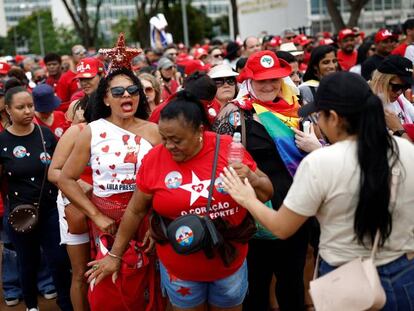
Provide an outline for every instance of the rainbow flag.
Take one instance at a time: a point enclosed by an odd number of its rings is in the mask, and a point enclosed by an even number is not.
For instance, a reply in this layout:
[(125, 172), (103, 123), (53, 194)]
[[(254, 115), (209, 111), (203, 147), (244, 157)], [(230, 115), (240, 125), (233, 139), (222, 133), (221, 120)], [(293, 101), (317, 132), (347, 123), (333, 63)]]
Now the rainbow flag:
[(253, 106), (262, 124), (274, 141), (281, 158), (290, 174), (292, 177), (294, 176), (299, 164), (306, 154), (297, 148), (295, 142), (295, 135), (293, 131), (290, 127), (298, 128), (299, 122), (299, 117), (286, 116), (270, 110), (264, 106), (254, 103)]

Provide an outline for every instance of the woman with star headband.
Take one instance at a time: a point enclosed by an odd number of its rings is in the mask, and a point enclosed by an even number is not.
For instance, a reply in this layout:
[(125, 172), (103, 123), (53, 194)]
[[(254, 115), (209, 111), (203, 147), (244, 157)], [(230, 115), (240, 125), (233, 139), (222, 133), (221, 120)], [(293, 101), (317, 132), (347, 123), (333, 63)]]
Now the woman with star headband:
[[(100, 81), (96, 94), (93, 112), (93, 120), (80, 134), (72, 152), (62, 169), (58, 183), (61, 190), (72, 203), (80, 208), (89, 218), (92, 224), (92, 236), (96, 242), (104, 234), (116, 235), (117, 227), (135, 189), (135, 177), (140, 167), (142, 158), (153, 146), (161, 143), (157, 125), (147, 121), (148, 115), (148, 104), (140, 81), (131, 70), (131, 59), (138, 54), (139, 50), (127, 48), (121, 35), (115, 48), (99, 51), (111, 60), (107, 76)], [(91, 199), (84, 194), (77, 181), (89, 162), (92, 169), (92, 192)], [(95, 310), (103, 310), (107, 302), (103, 301), (94, 301)], [(96, 286), (92, 293), (96, 293), (100, 290)], [(137, 305), (133, 301), (129, 307), (133, 308)], [(118, 309), (122, 308), (122, 301), (119, 301)]]

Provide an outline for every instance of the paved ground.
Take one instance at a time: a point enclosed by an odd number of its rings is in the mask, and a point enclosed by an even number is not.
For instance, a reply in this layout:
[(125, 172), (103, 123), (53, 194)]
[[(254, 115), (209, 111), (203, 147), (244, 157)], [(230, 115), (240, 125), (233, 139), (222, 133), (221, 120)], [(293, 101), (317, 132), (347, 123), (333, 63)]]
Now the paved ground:
[[(55, 300), (47, 300), (42, 297), (39, 297), (39, 305), (40, 311), (57, 311), (61, 310), (57, 307)], [(25, 306), (23, 302), (21, 301), (17, 306), (11, 307), (6, 306), (4, 302), (2, 290), (0, 290), (0, 311), (26, 311)], [(1, 284), (1, 268), (0, 270), (0, 286)], [(0, 245), (0, 255), (2, 249), (2, 245)], [(0, 268), (1, 266), (1, 255), (0, 256)]]

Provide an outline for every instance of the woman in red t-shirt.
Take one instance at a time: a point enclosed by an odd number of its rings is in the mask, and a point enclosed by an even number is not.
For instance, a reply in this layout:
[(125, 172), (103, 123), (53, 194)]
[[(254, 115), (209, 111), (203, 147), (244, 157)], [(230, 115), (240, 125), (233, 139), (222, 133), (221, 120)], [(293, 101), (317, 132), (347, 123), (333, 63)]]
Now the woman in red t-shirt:
[[(185, 91), (181, 91), (161, 113), (159, 128), (163, 144), (152, 149), (144, 158), (137, 177), (137, 187), (120, 225), (115, 242), (109, 255), (102, 260), (89, 263), (95, 267), (88, 271), (89, 281), (97, 277), (97, 282), (107, 275), (119, 270), (121, 257), (129, 241), (151, 204), (155, 212), (167, 223), (183, 215), (190, 214), (205, 215), (209, 187), (213, 186), (212, 202), (210, 216), (224, 240), (224, 244), (230, 248), (230, 256), (225, 256), (219, 246), (212, 251), (212, 258), (208, 258), (204, 250), (185, 255), (177, 254), (167, 240), (159, 236), (163, 231), (153, 216), (152, 229), (161, 266), (161, 281), (175, 310), (187, 309), (200, 310), (214, 306), (214, 310), (240, 310), (247, 290), (247, 269), (245, 261), (248, 247), (247, 242), (256, 229), (251, 217), (222, 189), (222, 181), (218, 176), (228, 164), (227, 159), (228, 150), (232, 140), (231, 136), (221, 136), (215, 181), (214, 185), (210, 184), (216, 141), (216, 133), (204, 131), (207, 119), (202, 105)], [(265, 202), (272, 196), (273, 188), (267, 176), (259, 170), (249, 154), (245, 152), (243, 162), (232, 165), (241, 177), (246, 177), (253, 183), (257, 195)]]

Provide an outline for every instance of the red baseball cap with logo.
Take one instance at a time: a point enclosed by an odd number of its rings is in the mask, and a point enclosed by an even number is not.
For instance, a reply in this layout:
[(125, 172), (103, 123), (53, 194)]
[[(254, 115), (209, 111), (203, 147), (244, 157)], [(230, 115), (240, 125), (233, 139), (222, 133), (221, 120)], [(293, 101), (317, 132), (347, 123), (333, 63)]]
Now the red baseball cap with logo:
[(263, 51), (259, 51), (254, 53), (249, 57), (245, 66), (240, 74), (237, 79), (240, 83), (247, 79), (258, 80), (263, 80), (283, 78), (289, 76), (292, 71), (291, 66), (287, 62), (283, 60), (278, 58), (272, 51), (265, 50)]
[(351, 29), (347, 28), (346, 28), (344, 29), (343, 29), (339, 32), (338, 37), (338, 41), (341, 41), (346, 38), (351, 36), (354, 37), (358, 35)]
[(76, 78), (92, 78), (96, 76), (98, 74), (104, 73), (105, 71), (103, 63), (99, 60), (100, 59), (89, 57), (91, 58), (85, 58), (80, 61), (76, 67), (76, 74), (77, 72)]
[(397, 39), (397, 36), (390, 31), (391, 30), (385, 29), (380, 29), (376, 34), (374, 39), (375, 43), (379, 43), (380, 42), (391, 38), (393, 39)]
[(11, 68), (11, 66), (6, 62), (0, 62), (0, 74), (5, 75), (7, 75), (9, 71)]

